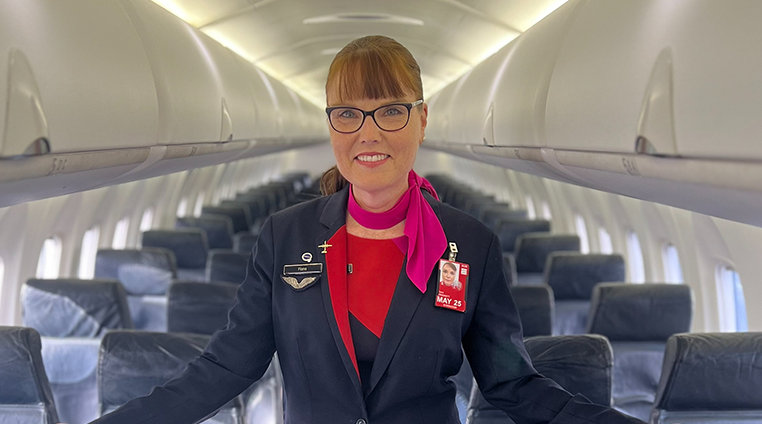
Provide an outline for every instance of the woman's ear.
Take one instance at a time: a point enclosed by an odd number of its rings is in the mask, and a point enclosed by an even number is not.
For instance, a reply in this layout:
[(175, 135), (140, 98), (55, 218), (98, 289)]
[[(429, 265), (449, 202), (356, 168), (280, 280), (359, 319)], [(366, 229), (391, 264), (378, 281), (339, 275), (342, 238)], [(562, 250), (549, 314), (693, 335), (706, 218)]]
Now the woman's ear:
[(421, 109), (421, 138), (419, 142), (419, 146), (424, 141), (425, 137), (425, 130), (427, 125), (428, 109), (428, 105), (425, 103), (423, 103)]

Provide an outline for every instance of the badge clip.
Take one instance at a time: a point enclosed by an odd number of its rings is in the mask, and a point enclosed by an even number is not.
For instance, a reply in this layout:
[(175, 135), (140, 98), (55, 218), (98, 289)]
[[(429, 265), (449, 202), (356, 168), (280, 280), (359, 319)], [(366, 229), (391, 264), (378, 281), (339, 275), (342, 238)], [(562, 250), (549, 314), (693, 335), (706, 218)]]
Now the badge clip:
[(449, 249), (450, 251), (448, 260), (453, 262), (456, 261), (458, 250), (457, 246), (455, 242), (449, 242)]

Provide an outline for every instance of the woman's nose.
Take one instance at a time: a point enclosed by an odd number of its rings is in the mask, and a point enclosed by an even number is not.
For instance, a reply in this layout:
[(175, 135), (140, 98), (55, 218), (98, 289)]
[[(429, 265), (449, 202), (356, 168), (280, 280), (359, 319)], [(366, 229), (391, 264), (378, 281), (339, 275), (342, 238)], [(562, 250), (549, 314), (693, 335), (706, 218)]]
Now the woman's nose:
[(366, 117), (362, 125), (358, 131), (359, 140), (364, 143), (373, 143), (378, 142), (381, 136), (381, 129), (377, 125), (375, 121), (372, 116), (366, 116)]

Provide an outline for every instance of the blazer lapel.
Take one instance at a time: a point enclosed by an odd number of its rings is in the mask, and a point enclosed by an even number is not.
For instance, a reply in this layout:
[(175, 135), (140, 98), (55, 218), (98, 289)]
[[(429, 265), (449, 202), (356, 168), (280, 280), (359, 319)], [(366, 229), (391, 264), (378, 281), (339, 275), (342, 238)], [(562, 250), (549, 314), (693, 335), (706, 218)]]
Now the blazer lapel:
[(331, 196), (321, 216), (320, 221), (327, 229), (315, 241), (317, 246), (326, 244), (331, 246), (324, 249), (320, 248), (318, 252), (326, 251), (324, 259), (326, 264), (324, 274), (327, 284), (321, 284), (321, 287), (326, 315), (331, 327), (333, 338), (347, 372), (359, 395), (362, 391), (349, 322), (348, 307), (346, 250), (346, 208), (348, 197), (348, 187)]

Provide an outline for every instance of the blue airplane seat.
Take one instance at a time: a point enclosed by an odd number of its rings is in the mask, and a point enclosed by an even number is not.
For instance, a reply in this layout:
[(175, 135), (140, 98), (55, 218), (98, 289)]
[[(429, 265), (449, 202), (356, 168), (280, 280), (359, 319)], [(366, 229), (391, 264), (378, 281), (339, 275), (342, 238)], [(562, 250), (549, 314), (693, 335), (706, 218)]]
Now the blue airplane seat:
[(678, 334), (668, 338), (663, 366), (650, 423), (655, 424), (699, 423), (706, 424), (749, 424), (762, 422), (762, 343), (762, 332), (750, 333), (708, 333)]
[(95, 278), (112, 279), (119, 280), (125, 288), (127, 295), (127, 300), (134, 327), (139, 330), (166, 331), (166, 292), (169, 285), (177, 275), (177, 266), (174, 253), (170, 249), (151, 247), (145, 247), (139, 250), (99, 250), (96, 256)]
[[(179, 334), (133, 331), (111, 331), (102, 338), (98, 371), (98, 387), (100, 403), (100, 411), (102, 415), (112, 411), (131, 400), (149, 394), (153, 388), (169, 381), (186, 367), (188, 363), (200, 356), (209, 341), (210, 336), (195, 334)], [(220, 409), (219, 413), (203, 422), (210, 424), (242, 424), (243, 405), (239, 396)]]
[(217, 330), (225, 326), (228, 321), (228, 314), (234, 303), (239, 286), (222, 282), (216, 283), (183, 282), (178, 281), (170, 286), (168, 297), (167, 318), (167, 331), (174, 333), (191, 333), (211, 335)]
[(495, 206), (488, 208), (483, 212), (481, 221), (486, 226), (496, 232), (501, 220), (523, 219), (522, 220), (528, 219), (528, 211), (520, 209), (511, 209), (500, 206)]
[(596, 284), (604, 282), (623, 282), (625, 278), (625, 265), (623, 257), (619, 255), (585, 254), (570, 252), (553, 252), (548, 256), (543, 278), (545, 284), (549, 285), (554, 293), (556, 310), (554, 329), (554, 334), (558, 335), (577, 334), (584, 334), (587, 329), (587, 324), (593, 288)]
[(210, 249), (231, 249), (233, 245), (233, 221), (229, 216), (216, 214), (204, 214), (199, 217), (183, 217), (176, 220), (175, 229), (190, 228), (198, 228), (206, 231), (208, 243)]
[(513, 254), (509, 253), (503, 252), (503, 263), (507, 281), (509, 286), (516, 286), (518, 278), (517, 276), (515, 260)]
[(247, 273), (248, 260), (251, 255), (249, 252), (241, 253), (230, 250), (211, 250), (207, 259), (206, 278), (207, 281), (222, 281), (237, 284), (242, 283), (246, 277)]
[(518, 279), (517, 284), (522, 285), (533, 285), (542, 284), (544, 268), (547, 261), (547, 257), (552, 253), (558, 251), (569, 251), (580, 252), (580, 238), (576, 235), (558, 235), (547, 233), (525, 233), (517, 237), (514, 252)]
[(524, 337), (545, 336), (551, 336), (553, 328), (555, 303), (552, 290), (549, 286), (543, 285), (536, 286), (514, 286), (510, 288), (511, 295), (520, 317)]
[(58, 423), (59, 419), (41, 355), (41, 342), (39, 333), (32, 328), (12, 327), (0, 327), (0, 381), (4, 382), (0, 386), (0, 423), (15, 424), (53, 424)]
[(240, 253), (244, 253), (251, 254), (254, 246), (258, 238), (258, 235), (253, 234), (246, 232), (242, 232), (236, 234), (234, 238), (234, 245), (233, 250)]
[(186, 229), (164, 230), (154, 230), (143, 232), (142, 237), (142, 247), (159, 247), (171, 250), (175, 255), (177, 266), (177, 279), (196, 281), (205, 281), (206, 262), (209, 250), (206, 231), (198, 228), (184, 228)]
[(99, 417), (97, 382), (97, 368), (100, 344), (100, 339), (94, 338), (66, 338), (42, 337), (42, 358), (55, 402), (60, 421), (69, 424), (79, 424), (88, 423)]
[(224, 215), (230, 217), (233, 223), (233, 232), (234, 234), (241, 231), (249, 231), (251, 226), (252, 221), (248, 205), (242, 202), (230, 201), (224, 201), (226, 204), (218, 206), (204, 206), (202, 209), (202, 214), (205, 215), (211, 214), (218, 215)]
[(588, 325), (588, 332), (603, 335), (610, 340), (614, 353), (613, 396), (615, 409), (645, 421), (649, 418), (661, 374), (665, 347), (667, 339), (674, 334), (689, 332), (692, 320), (693, 304), (691, 288), (686, 285), (664, 284), (599, 284), (594, 289), (591, 304), (591, 313)]
[(124, 288), (118, 281), (104, 280), (87, 280), (65, 279), (46, 280), (42, 279), (29, 279), (22, 288), (22, 321), (24, 326), (33, 328), (43, 336), (56, 337), (83, 337), (90, 338), (102, 336), (106, 331), (113, 329), (128, 329), (133, 328)]
[(499, 239), (503, 252), (515, 253), (516, 241), (520, 235), (526, 233), (549, 232), (551, 228), (550, 220), (537, 220), (517, 218), (500, 218), (497, 223), (495, 232)]
[[(535, 368), (540, 374), (553, 380), (572, 394), (582, 394), (594, 403), (608, 406), (611, 402), (612, 355), (611, 348), (606, 338), (598, 335), (573, 335), (569, 336), (544, 336), (525, 339), (525, 346)], [(467, 424), (515, 424), (509, 416), (486, 401), (475, 382), (471, 394)]]

